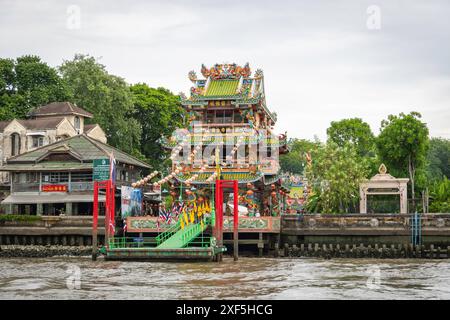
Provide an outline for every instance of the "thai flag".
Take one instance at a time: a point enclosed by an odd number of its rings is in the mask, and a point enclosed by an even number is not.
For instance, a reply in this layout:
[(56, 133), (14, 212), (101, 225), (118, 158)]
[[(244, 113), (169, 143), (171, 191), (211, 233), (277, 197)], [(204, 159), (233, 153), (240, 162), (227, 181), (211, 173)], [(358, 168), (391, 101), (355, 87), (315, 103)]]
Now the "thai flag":
[(111, 152), (110, 157), (110, 180), (113, 182), (115, 182), (116, 178), (116, 161), (114, 157), (113, 152)]
[(127, 227), (126, 220), (123, 220), (123, 229), (124, 235), (127, 231)]

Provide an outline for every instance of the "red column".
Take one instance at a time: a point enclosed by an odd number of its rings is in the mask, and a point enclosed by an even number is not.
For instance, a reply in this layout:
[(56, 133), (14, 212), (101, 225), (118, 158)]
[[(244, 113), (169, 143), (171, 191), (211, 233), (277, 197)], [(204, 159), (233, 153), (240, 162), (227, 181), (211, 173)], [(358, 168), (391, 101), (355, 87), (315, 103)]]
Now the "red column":
[(234, 180), (236, 181), (233, 181), (233, 205), (234, 209), (233, 216), (234, 216), (233, 223), (233, 237), (234, 247), (233, 251), (234, 257), (234, 261), (238, 261), (238, 224), (239, 220), (238, 213), (238, 181)]
[(114, 181), (111, 181), (111, 213), (112, 229), (112, 233), (114, 237), (115, 231), (115, 188)]
[(97, 256), (97, 236), (98, 216), (98, 182), (94, 180), (94, 189), (93, 210), (93, 224), (92, 229), (93, 227), (92, 234), (92, 260), (96, 260)]

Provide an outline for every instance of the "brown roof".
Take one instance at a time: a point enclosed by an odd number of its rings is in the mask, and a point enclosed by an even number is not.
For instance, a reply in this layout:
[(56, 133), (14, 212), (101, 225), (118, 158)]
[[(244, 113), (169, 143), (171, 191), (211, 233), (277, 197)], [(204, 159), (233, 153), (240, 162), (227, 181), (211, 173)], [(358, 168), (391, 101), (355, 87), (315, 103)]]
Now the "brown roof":
[(25, 128), (33, 130), (46, 129), (52, 129), (56, 128), (59, 123), (65, 118), (63, 117), (54, 117), (46, 119), (41, 119), (17, 120), (20, 124), (24, 126)]
[(93, 116), (92, 114), (77, 106), (69, 102), (53, 102), (46, 105), (35, 108), (29, 115), (33, 117), (39, 117), (55, 115), (80, 115), (85, 117), (92, 118)]
[[(90, 162), (96, 159), (110, 158), (109, 157), (112, 152), (115, 159), (121, 163), (125, 163), (145, 168), (151, 168), (148, 164), (120, 150), (92, 138), (83, 133), (83, 134), (73, 136), (63, 140), (58, 141), (12, 157), (7, 160), (8, 166), (2, 166), (0, 169), (8, 168), (10, 164), (21, 164), (26, 168), (30, 166), (30, 163), (35, 163), (37, 162), (50, 151), (61, 147), (66, 146), (73, 152), (80, 156), (83, 162)], [(58, 161), (53, 163), (59, 167), (64, 166), (64, 161)], [(45, 162), (44, 164), (48, 166), (52, 166), (52, 162)]]
[(85, 124), (84, 127), (84, 132), (88, 132), (90, 131), (98, 125), (99, 124)]
[(4, 132), (3, 131), (8, 124), (11, 123), (11, 119), (10, 121), (0, 121), (0, 132)]

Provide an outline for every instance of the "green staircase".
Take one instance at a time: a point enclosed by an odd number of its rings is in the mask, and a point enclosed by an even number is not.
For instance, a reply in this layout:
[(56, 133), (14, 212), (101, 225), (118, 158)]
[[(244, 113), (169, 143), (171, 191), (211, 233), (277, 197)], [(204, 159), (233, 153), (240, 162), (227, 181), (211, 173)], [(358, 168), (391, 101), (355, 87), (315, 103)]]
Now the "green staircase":
[(168, 249), (181, 248), (185, 247), (194, 240), (208, 227), (208, 223), (200, 224), (202, 223), (190, 224), (181, 229), (181, 228), (179, 223), (168, 230), (160, 234), (156, 239), (158, 244), (156, 248), (163, 249)]

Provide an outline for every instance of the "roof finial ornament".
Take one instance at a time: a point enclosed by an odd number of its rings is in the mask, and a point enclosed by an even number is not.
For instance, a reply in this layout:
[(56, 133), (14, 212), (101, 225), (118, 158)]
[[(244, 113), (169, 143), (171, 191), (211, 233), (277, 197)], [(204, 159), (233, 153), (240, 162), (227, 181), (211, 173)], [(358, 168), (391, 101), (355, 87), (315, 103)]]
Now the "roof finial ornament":
[(387, 173), (387, 169), (385, 165), (384, 164), (383, 162), (379, 167), (378, 172), (379, 170), (379, 174), (385, 175)]
[(192, 81), (194, 84), (197, 80), (197, 76), (194, 70), (193, 70), (189, 72), (188, 75), (188, 76), (191, 82)]

